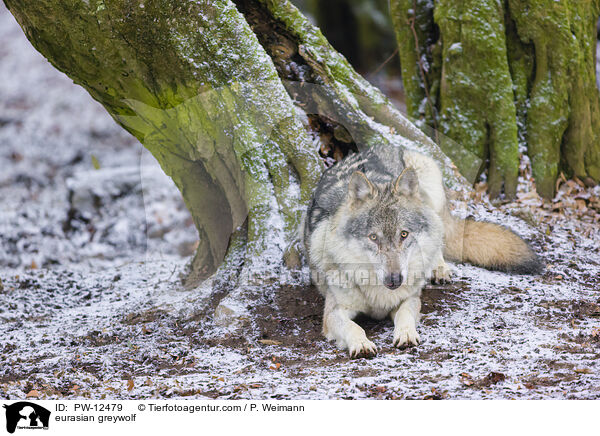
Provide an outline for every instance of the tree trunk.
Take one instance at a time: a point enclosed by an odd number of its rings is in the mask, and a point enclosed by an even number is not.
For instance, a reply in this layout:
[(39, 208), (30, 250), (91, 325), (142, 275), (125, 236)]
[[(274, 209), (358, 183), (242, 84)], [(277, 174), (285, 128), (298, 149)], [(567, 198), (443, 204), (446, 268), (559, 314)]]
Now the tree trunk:
[[(223, 324), (242, 325), (249, 318), (248, 309), (282, 281), (284, 248), (293, 241), (299, 218), (324, 168), (313, 138), (326, 137), (321, 130), (333, 128), (335, 135), (328, 137), (352, 150), (381, 142), (421, 149), (441, 161), (450, 184), (458, 188), (463, 181), (435, 144), (401, 115), (378, 90), (369, 85), (325, 39), (288, 1), (250, 0), (191, 1), (183, 0), (73, 2), (66, 0), (4, 0), (32, 43), (56, 67), (82, 86), (111, 113), (114, 120), (138, 138), (177, 185), (200, 233), (200, 244), (187, 282), (194, 286), (203, 281), (204, 310), (215, 309), (215, 319)], [(298, 254), (293, 247), (285, 254), (289, 264), (298, 263)]]
[[(507, 197), (513, 197), (516, 189), (520, 157), (519, 146), (529, 155), (538, 193), (548, 198), (553, 197), (556, 179), (561, 171), (594, 186), (600, 179), (600, 96), (596, 83), (596, 25), (600, 12), (600, 1), (509, 0), (502, 2), (491, 0), (441, 0), (434, 3), (426, 0), (391, 0), (392, 16), (400, 49), (401, 64), (409, 114), (417, 123), (438, 129), (481, 159), (480, 173), (487, 169), (490, 193), (497, 197), (503, 190)], [(463, 164), (455, 160), (461, 171)]]

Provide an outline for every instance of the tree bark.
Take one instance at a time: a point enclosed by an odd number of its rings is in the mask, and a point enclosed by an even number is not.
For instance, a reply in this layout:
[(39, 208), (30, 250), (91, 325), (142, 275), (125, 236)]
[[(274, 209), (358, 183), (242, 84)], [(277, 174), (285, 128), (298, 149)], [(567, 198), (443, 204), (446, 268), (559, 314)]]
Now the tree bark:
[[(433, 2), (422, 0), (391, 0), (392, 16), (398, 41), (409, 115), (419, 123), (437, 129), (463, 146), (481, 160), (480, 173), (487, 169), (489, 188), (492, 196), (497, 196), (503, 191), (509, 199), (515, 195), (520, 160), (519, 145), (529, 155), (538, 193), (548, 198), (553, 197), (556, 179), (561, 171), (593, 185), (600, 181), (600, 96), (596, 82), (596, 25), (600, 12), (600, 1), (509, 0), (505, 1), (443, 0)], [(455, 161), (461, 170), (472, 163)]]
[[(461, 187), (464, 181), (438, 147), (398, 112), (383, 95), (357, 74), (345, 59), (332, 48), (317, 28), (310, 24), (290, 2), (269, 0), (203, 1), (182, 0), (73, 2), (66, 0), (4, 0), (34, 46), (56, 67), (82, 86), (111, 113), (114, 120), (138, 138), (177, 185), (200, 233), (200, 245), (192, 264), (188, 285), (202, 285), (205, 308), (214, 308), (215, 319), (225, 324), (248, 320), (248, 308), (281, 282), (285, 246), (293, 242), (300, 215), (324, 168), (313, 141), (324, 124), (346, 132), (339, 135), (353, 150), (379, 143), (402, 145), (429, 153), (442, 163), (450, 186)], [(298, 253), (293, 247), (286, 252), (287, 263), (298, 263)], [(307, 117), (316, 117), (321, 122), (308, 122)]]

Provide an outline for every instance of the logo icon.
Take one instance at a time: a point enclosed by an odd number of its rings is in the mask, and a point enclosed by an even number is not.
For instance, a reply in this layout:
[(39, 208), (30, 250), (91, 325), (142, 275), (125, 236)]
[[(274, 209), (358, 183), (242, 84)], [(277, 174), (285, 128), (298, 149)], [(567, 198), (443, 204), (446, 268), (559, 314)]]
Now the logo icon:
[(3, 406), (6, 410), (6, 428), (9, 433), (14, 433), (16, 429), (48, 429), (51, 412), (43, 407), (37, 404), (30, 402), (23, 401)]

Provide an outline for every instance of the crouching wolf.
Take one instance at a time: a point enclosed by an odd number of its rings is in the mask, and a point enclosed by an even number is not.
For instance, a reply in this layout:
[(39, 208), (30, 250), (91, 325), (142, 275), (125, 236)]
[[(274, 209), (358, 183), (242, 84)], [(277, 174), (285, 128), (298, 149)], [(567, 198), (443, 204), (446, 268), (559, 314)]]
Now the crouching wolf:
[(320, 181), (309, 205), (302, 228), (302, 237), (313, 280), (325, 299), (323, 334), (330, 340), (336, 340), (339, 346), (348, 350), (351, 356), (374, 355), (378, 347), (367, 338), (364, 330), (352, 320), (361, 313), (379, 320), (390, 315), (394, 323), (393, 344), (398, 347), (419, 343), (420, 338), (416, 328), (420, 315), (420, 294), (425, 282), (432, 279), (441, 281), (449, 279), (450, 271), (444, 260), (465, 261), (490, 269), (529, 274), (541, 272), (543, 266), (537, 256), (525, 242), (511, 231), (499, 225), (471, 220), (460, 220), (450, 215), (440, 169), (432, 159), (418, 153), (390, 147), (376, 147), (349, 156), (326, 171)]

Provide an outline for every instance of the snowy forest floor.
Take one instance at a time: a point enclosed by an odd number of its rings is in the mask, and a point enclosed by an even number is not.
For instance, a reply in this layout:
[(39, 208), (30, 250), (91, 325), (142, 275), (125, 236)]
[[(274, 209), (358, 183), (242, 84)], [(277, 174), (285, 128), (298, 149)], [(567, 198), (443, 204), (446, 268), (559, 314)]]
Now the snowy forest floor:
[(424, 290), (423, 319), (418, 329), (424, 344), (403, 351), (391, 347), (392, 322), (359, 321), (380, 350), (376, 358), (351, 360), (320, 335), (323, 300), (312, 287), (289, 288), (275, 294), (273, 304), (260, 319), (258, 336), (234, 337), (207, 331), (193, 316), (194, 291), (183, 290), (179, 277), (195, 247), (197, 233), (175, 187), (137, 141), (124, 132), (88, 94), (52, 67), (31, 47), (9, 13), (0, 5), (0, 245), (0, 398), (13, 399), (29, 397), (49, 399), (78, 398), (218, 398), (222, 399), (425, 398), (471, 399), (480, 398), (600, 398), (600, 189), (586, 189), (573, 182), (563, 182), (554, 202), (543, 202), (529, 190), (530, 183), (525, 169), (517, 201), (495, 208), (480, 190), (473, 192), (473, 202), (461, 212), (505, 224), (527, 238), (548, 264), (545, 274), (535, 277), (512, 276), (457, 264), (455, 280), (447, 286)]

